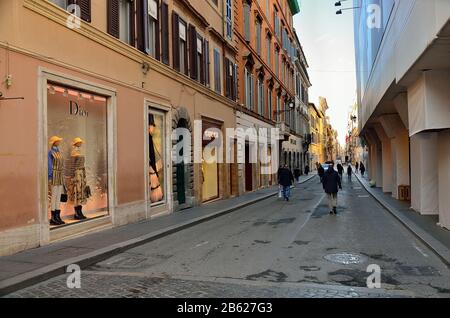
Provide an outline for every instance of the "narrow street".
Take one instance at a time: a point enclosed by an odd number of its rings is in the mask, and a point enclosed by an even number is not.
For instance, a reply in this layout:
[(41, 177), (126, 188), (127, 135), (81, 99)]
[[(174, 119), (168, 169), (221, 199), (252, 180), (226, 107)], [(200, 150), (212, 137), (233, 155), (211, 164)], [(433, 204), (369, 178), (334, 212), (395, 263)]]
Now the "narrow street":
[[(252, 297), (450, 297), (450, 271), (435, 254), (419, 241), (373, 199), (354, 178), (352, 184), (345, 179), (339, 198), (338, 216), (329, 215), (326, 199), (317, 177), (308, 182), (295, 188), (290, 203), (274, 197), (218, 218), (181, 231), (122, 253), (82, 271), (81, 278), (81, 289), (67, 289), (66, 284), (67, 275), (63, 275), (12, 294), (7, 297)], [(381, 266), (381, 289), (366, 289), (367, 267), (370, 263)], [(328, 260), (331, 254), (350, 253), (360, 256), (349, 260), (355, 264), (342, 264)]]

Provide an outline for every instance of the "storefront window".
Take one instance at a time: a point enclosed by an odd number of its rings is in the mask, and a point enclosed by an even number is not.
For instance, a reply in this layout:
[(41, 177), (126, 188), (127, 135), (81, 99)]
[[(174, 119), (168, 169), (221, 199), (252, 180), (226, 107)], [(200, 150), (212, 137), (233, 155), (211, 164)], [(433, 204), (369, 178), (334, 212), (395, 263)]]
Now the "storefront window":
[(50, 83), (47, 87), (47, 96), (48, 174), (48, 211), (50, 223), (53, 227), (108, 215), (108, 177), (107, 154), (107, 99), (102, 96), (79, 90)]
[(149, 147), (148, 151), (149, 157), (149, 193), (151, 204), (161, 204), (166, 202), (165, 174), (164, 165), (166, 159), (164, 150), (165, 144), (164, 145), (165, 118), (165, 114), (151, 108), (150, 107), (148, 117), (148, 141)]

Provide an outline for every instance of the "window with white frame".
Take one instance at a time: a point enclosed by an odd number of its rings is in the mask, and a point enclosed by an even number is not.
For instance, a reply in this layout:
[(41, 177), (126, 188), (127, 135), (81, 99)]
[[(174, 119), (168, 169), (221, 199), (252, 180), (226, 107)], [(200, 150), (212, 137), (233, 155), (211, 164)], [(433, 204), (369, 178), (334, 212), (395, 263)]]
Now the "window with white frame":
[(157, 26), (158, 18), (158, 5), (157, 1), (153, 0), (148, 0), (148, 16), (147, 20), (148, 28), (148, 51), (150, 56), (155, 57), (156, 55), (156, 44), (158, 33), (159, 31)]
[(256, 19), (255, 25), (256, 31), (256, 50), (258, 55), (261, 55), (261, 40), (262, 26), (261, 21), (258, 20), (260, 19)]
[(131, 8), (132, 2), (129, 0), (119, 0), (119, 36), (120, 40), (126, 43), (131, 44), (132, 39), (131, 38), (131, 24), (130, 20), (132, 7)]
[(180, 70), (187, 75), (187, 58), (186, 60), (187, 54), (187, 39), (186, 35), (187, 27), (186, 23), (180, 19), (179, 24), (179, 52)]
[(49, 1), (56, 5), (60, 7), (65, 10), (67, 10), (68, 6), (68, 0), (51, 0)]
[(269, 35), (267, 35), (266, 41), (267, 57), (267, 62), (270, 67), (271, 65), (271, 49), (272, 51), (271, 44), (271, 36)]
[(232, 29), (232, 0), (226, 0), (226, 33), (227, 37), (231, 39), (233, 30)]
[(215, 91), (220, 94), (221, 92), (221, 81), (220, 62), (220, 53), (218, 49), (214, 49), (214, 83)]

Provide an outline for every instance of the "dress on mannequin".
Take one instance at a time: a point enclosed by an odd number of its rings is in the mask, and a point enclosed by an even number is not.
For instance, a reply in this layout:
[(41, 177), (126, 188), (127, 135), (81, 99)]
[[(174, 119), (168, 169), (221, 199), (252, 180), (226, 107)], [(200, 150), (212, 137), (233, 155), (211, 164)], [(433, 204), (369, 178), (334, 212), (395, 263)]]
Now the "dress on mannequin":
[(154, 145), (153, 136), (153, 132), (156, 126), (153, 115), (149, 115), (149, 159), (150, 197), (151, 202), (154, 203), (158, 202), (162, 200), (164, 196), (161, 185), (159, 179), (159, 173), (162, 168), (162, 162), (161, 157)]
[(58, 146), (60, 141), (63, 139), (57, 136), (52, 136), (50, 140), (49, 144), (51, 148), (48, 154), (48, 183), (50, 187), (51, 195), (51, 212), (52, 216), (50, 222), (51, 225), (61, 225), (66, 223), (61, 219), (60, 214), (61, 195), (64, 189), (63, 180), (63, 156)]
[(74, 205), (75, 213), (74, 218), (79, 220), (82, 219), (86, 219), (82, 212), (82, 206), (86, 204), (88, 199), (86, 191), (87, 182), (85, 164), (85, 156), (81, 152), (80, 146), (85, 142), (79, 138), (75, 138), (72, 144), (73, 146), (70, 158), (68, 182), (68, 193), (69, 201)]

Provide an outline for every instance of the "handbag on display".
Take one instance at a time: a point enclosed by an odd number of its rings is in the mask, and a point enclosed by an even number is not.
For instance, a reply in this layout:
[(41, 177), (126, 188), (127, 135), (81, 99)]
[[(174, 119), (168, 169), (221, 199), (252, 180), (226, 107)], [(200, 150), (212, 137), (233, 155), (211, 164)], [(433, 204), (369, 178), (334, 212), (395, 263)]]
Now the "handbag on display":
[(68, 201), (68, 197), (66, 188), (65, 186), (63, 187), (64, 191), (61, 195), (60, 202), (65, 203)]
[(90, 198), (92, 195), (91, 191), (90, 186), (87, 185), (85, 188), (85, 196), (86, 198)]

